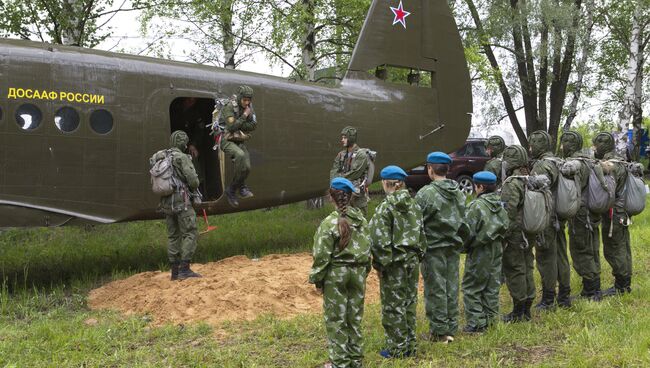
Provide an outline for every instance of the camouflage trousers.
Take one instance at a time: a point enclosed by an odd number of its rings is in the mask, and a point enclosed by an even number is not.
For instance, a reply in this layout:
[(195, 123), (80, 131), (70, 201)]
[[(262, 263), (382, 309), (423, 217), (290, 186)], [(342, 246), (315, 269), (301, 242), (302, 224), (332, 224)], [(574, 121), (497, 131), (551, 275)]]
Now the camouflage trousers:
[(466, 255), (464, 274), (462, 282), (463, 295), (465, 315), (468, 326), (480, 328), (488, 326), (494, 319), (498, 317), (499, 309), (499, 292), (501, 283), (502, 259), (502, 241), (495, 241), (490, 244), (485, 244), (474, 248)]
[(527, 300), (535, 298), (535, 286), (533, 273), (534, 265), (534, 258), (531, 246), (526, 246), (523, 236), (520, 231), (514, 230), (517, 232), (509, 237), (506, 241), (503, 253), (502, 265), (504, 272), (508, 289), (514, 302), (521, 303)]
[(606, 260), (612, 268), (612, 274), (616, 279), (621, 280), (632, 276), (632, 260), (629, 230), (627, 224), (628, 218), (626, 213), (621, 210), (613, 209), (613, 218), (608, 214), (603, 215), (602, 220), (602, 229), (603, 253)]
[(382, 324), (385, 331), (386, 349), (394, 355), (402, 355), (408, 352), (416, 352), (416, 313), (419, 273), (417, 256), (412, 259), (393, 263), (382, 270), (380, 274), (380, 292), (382, 308)]
[(560, 222), (557, 230), (553, 224), (544, 230), (542, 240), (536, 243), (535, 254), (537, 268), (540, 275), (543, 290), (547, 291), (556, 290), (556, 286), (567, 290), (570, 289), (570, 266), (567, 253), (564, 222)]
[(231, 159), (234, 164), (234, 168), (232, 186), (236, 189), (240, 188), (245, 182), (251, 170), (250, 155), (244, 143), (236, 143), (228, 141), (221, 142), (221, 148), (224, 152), (226, 157)]
[(356, 266), (334, 265), (329, 270), (324, 280), (323, 295), (323, 305), (325, 321), (328, 338), (328, 344), (329, 358), (334, 367), (341, 368), (356, 368), (362, 366), (362, 343), (361, 322), (363, 317), (366, 279), (369, 269), (365, 266)]
[(577, 215), (568, 222), (569, 246), (573, 267), (578, 275), (586, 280), (595, 280), (600, 279), (600, 274), (601, 270), (599, 248), (600, 250), (599, 218), (595, 219), (589, 214), (589, 210), (585, 207), (581, 207)]
[(196, 222), (196, 213), (190, 205), (187, 209), (175, 214), (170, 214), (166, 215), (166, 222), (168, 234), (168, 257), (170, 262), (191, 261), (197, 246), (198, 229)]
[(457, 332), (459, 311), (458, 304), (459, 280), (459, 271), (460, 251), (458, 246), (449, 245), (449, 246), (428, 249), (421, 263), (421, 268), (424, 284), (424, 294), (426, 315), (429, 322), (429, 329), (431, 334), (440, 336), (445, 335), (449, 335), (453, 336)]

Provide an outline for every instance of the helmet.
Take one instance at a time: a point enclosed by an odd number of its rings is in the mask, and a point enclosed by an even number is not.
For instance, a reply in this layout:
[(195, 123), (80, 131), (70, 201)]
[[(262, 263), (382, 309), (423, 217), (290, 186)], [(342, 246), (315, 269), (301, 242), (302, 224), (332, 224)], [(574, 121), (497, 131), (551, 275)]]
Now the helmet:
[(237, 91), (238, 97), (238, 102), (239, 102), (244, 98), (253, 98), (253, 89), (250, 87), (246, 85), (242, 85), (240, 86), (239, 86)]
[(552, 140), (551, 136), (547, 132), (542, 130), (539, 130), (532, 133), (529, 137), (529, 145), (531, 152), (531, 156), (534, 158), (539, 158), (543, 154), (547, 152), (552, 151)]
[(170, 146), (173, 148), (177, 148), (182, 151), (184, 151), (187, 149), (187, 145), (189, 141), (189, 139), (187, 135), (184, 131), (180, 130), (177, 130), (172, 133), (170, 137)]
[(505, 150), (506, 146), (504, 139), (500, 136), (494, 135), (496, 136), (493, 136), (489, 137), (486, 143), (486, 148), (491, 148), (491, 155), (492, 157), (496, 157), (502, 153)]
[(347, 137), (348, 141), (348, 146), (351, 146), (355, 144), (357, 140), (357, 129), (351, 126), (347, 126), (341, 131), (341, 135), (345, 135)]
[(511, 145), (506, 148), (503, 153), (503, 161), (506, 166), (506, 171), (508, 173), (517, 168), (523, 167), (527, 167), (528, 163), (528, 156), (526, 150), (522, 146), (518, 145)]
[(563, 152), (564, 157), (568, 157), (572, 155), (572, 154), (581, 150), (583, 146), (583, 139), (581, 135), (577, 132), (573, 131), (566, 131), (561, 137), (561, 144)]
[(603, 158), (604, 155), (614, 150), (615, 148), (615, 141), (614, 137), (611, 133), (607, 132), (602, 132), (595, 136), (592, 141), (595, 148), (595, 158)]

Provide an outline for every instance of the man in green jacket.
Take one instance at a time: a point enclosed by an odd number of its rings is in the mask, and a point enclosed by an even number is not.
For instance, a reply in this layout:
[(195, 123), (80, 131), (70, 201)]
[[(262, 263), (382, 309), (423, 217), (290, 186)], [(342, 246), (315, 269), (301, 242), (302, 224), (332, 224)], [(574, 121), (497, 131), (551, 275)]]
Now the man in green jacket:
[(421, 271), (424, 282), (424, 290), (426, 317), (429, 321), (429, 339), (446, 343), (452, 341), (458, 327), (458, 317), (459, 257), (463, 242), (463, 238), (468, 235), (469, 231), (464, 221), (465, 215), (465, 196), (460, 190), (457, 182), (446, 178), (451, 162), (451, 158), (443, 152), (433, 152), (427, 156), (427, 169), (432, 182), (421, 189), (416, 196), (416, 201), (422, 210), (426, 240), (426, 251), (421, 264)]
[(526, 179), (520, 176), (528, 176), (528, 157), (525, 149), (519, 145), (514, 145), (506, 148), (503, 157), (507, 177), (503, 181), (501, 198), (505, 205), (509, 220), (509, 227), (506, 233), (502, 264), (506, 279), (506, 283), (513, 301), (513, 311), (502, 319), (506, 322), (515, 322), (531, 319), (531, 308), (535, 295), (535, 287), (533, 274), (534, 260), (532, 249), (526, 236), (523, 231), (523, 207), (526, 184)]
[(348, 179), (359, 189), (359, 193), (353, 194), (352, 201), (352, 205), (360, 209), (364, 214), (367, 214), (367, 207), (369, 199), (367, 188), (369, 184), (367, 181), (373, 179), (367, 177), (370, 163), (370, 158), (366, 149), (361, 149), (357, 144), (357, 129), (348, 125), (341, 132), (341, 143), (344, 149), (337, 154), (330, 172), (330, 180), (338, 177), (342, 177)]
[(189, 139), (186, 133), (180, 130), (172, 133), (170, 140), (171, 149), (167, 151), (159, 151), (149, 160), (152, 166), (168, 154), (172, 154), (172, 163), (175, 177), (180, 181), (181, 185), (170, 195), (161, 198), (159, 207), (166, 216), (166, 221), (169, 241), (168, 246), (168, 256), (171, 267), (171, 280), (183, 279), (201, 276), (190, 269), (190, 264), (196, 248), (198, 232), (196, 221), (196, 214), (192, 205), (192, 196), (200, 184), (190, 156), (185, 153)]
[[(558, 290), (557, 297), (557, 304), (562, 307), (570, 307), (570, 267), (566, 248), (565, 223), (559, 219), (557, 215), (553, 213), (548, 227), (544, 230), (543, 235), (536, 243), (535, 252), (537, 267), (542, 280), (542, 297), (536, 308), (540, 310), (547, 310), (554, 307), (556, 299), (556, 285)], [(547, 132), (539, 130), (532, 133), (529, 138), (529, 145), (531, 156), (533, 160), (531, 175), (545, 175), (551, 183), (551, 192), (556, 196), (559, 174), (559, 160), (552, 152), (554, 145), (550, 136)]]
[(590, 171), (589, 165), (594, 164), (589, 156), (581, 152), (583, 145), (583, 137), (576, 131), (566, 131), (561, 138), (561, 150), (565, 159), (570, 160), (577, 160), (580, 164), (580, 168), (576, 176), (582, 194), (580, 207), (575, 217), (568, 220), (569, 246), (573, 267), (578, 275), (582, 278), (582, 289), (581, 296), (598, 302), (601, 297), (599, 237), (600, 216), (592, 214), (589, 210), (587, 200)]
[(486, 151), (492, 158), (485, 164), (484, 171), (492, 172), (493, 174), (497, 176), (497, 185), (500, 185), (502, 181), (502, 154), (506, 147), (504, 139), (501, 136), (495, 135), (490, 137), (489, 137), (486, 143)]
[(614, 136), (610, 133), (603, 132), (598, 134), (593, 140), (595, 151), (595, 157), (602, 160), (609, 161), (613, 164), (613, 169), (610, 173), (614, 178), (616, 183), (614, 207), (607, 213), (602, 216), (602, 231), (603, 251), (606, 261), (610, 264), (615, 281), (612, 288), (603, 291), (603, 295), (606, 296), (631, 292), (632, 259), (629, 228), (630, 220), (624, 208), (624, 193), (625, 183), (628, 175), (623, 158), (616, 154)]

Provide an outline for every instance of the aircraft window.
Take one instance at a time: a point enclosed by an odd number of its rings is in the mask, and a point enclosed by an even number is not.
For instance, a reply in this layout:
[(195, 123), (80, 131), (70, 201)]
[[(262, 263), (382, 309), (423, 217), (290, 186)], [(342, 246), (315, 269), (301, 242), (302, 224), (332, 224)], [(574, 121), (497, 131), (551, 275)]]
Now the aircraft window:
[(67, 132), (72, 132), (78, 128), (80, 121), (79, 115), (76, 110), (71, 107), (63, 107), (57, 111), (54, 120), (55, 124), (60, 131)]
[(432, 73), (428, 71), (423, 71), (415, 69), (391, 66), (389, 65), (382, 65), (377, 67), (374, 71), (371, 71), (377, 78), (394, 84), (398, 84), (422, 87), (432, 87)]
[(90, 119), (90, 123), (91, 127), (96, 133), (103, 134), (107, 134), (112, 130), (113, 126), (113, 118), (110, 112), (101, 108), (100, 110), (96, 110), (91, 114)]
[(23, 104), (16, 110), (15, 117), (17, 123), (20, 128), (27, 131), (36, 129), (40, 126), (42, 119), (42, 114), (38, 107), (32, 104)]

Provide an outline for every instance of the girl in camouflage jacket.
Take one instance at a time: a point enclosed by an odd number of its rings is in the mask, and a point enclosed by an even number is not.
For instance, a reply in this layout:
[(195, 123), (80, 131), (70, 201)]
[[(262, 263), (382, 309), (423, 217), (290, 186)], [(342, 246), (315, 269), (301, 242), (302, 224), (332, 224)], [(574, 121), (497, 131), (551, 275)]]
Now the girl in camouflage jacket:
[(370, 269), (370, 243), (367, 222), (359, 209), (349, 206), (352, 193), (356, 189), (349, 180), (342, 178), (334, 178), (331, 183), (329, 194), (336, 206), (336, 210), (322, 221), (314, 236), (313, 251), (313, 264), (309, 279), (323, 294), (323, 307), (328, 340), (329, 357), (331, 362), (325, 365), (331, 367), (362, 367), (362, 347), (361, 322), (363, 316), (366, 278)]

